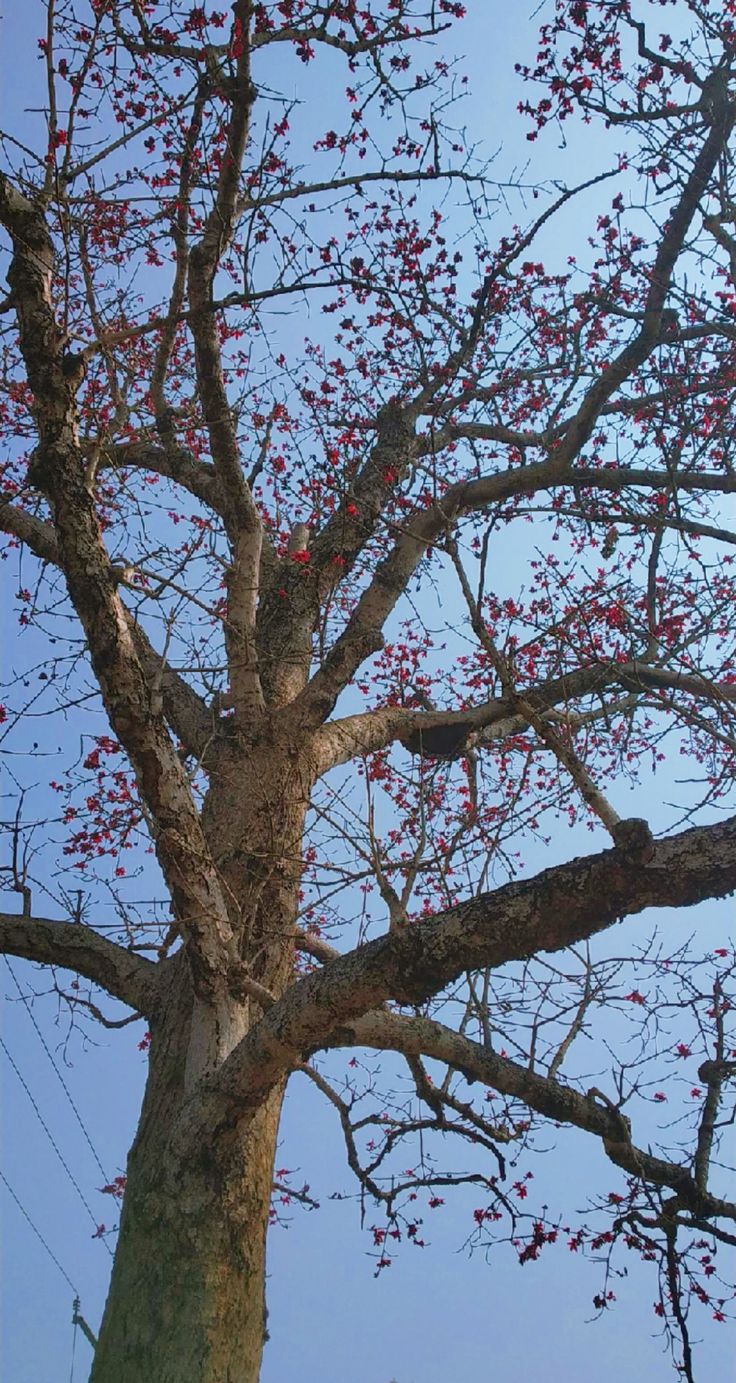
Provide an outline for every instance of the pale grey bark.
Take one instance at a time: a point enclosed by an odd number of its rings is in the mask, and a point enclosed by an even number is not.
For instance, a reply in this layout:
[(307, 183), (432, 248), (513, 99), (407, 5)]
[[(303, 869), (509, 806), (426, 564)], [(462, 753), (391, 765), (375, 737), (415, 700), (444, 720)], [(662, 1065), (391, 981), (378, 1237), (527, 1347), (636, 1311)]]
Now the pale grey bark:
[(155, 1006), (157, 987), (157, 964), (107, 939), (85, 923), (52, 920), (47, 918), (20, 916), (2, 912), (0, 916), (0, 952), (42, 964), (67, 969), (91, 981), (138, 1012), (148, 1016)]

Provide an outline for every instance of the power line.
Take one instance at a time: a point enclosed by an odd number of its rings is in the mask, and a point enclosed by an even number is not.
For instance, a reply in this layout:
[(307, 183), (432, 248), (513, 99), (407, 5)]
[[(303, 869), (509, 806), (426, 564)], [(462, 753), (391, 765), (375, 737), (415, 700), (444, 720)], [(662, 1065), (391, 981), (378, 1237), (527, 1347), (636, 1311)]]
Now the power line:
[[(97, 1231), (99, 1227), (98, 1221), (74, 1175), (59, 1148), (48, 1126), (45, 1121), (37, 1103), (4, 1040), (0, 1036), (0, 1045), (24, 1089), (42, 1127), (50, 1143)], [(108, 1253), (112, 1257), (112, 1251), (104, 1239), (102, 1241)]]
[(0, 1177), (8, 1192), (33, 1232), (42, 1245), (48, 1255), (74, 1293), (73, 1312), (72, 1318), (73, 1330), (70, 1383), (73, 1381), (77, 1331), (79, 1327), (95, 1350), (98, 1341), (86, 1321), (81, 1314), (81, 1303), (78, 1291), (62, 1264), (56, 1256), (45, 1238), (34, 1222), (0, 1167)]
[(45, 1249), (47, 1253), (77, 1297), (78, 1293), (77, 1289), (64, 1268), (52, 1250), (41, 1232), (37, 1227), (0, 1168), (0, 1178), (34, 1233)]
[(99, 1156), (63, 1076), (53, 1056), (39, 1027), (27, 998), (23, 991), (7, 956), (4, 956), (5, 963), (38, 1037), (64, 1091), (78, 1124), (89, 1147), (106, 1184), (110, 1181)]

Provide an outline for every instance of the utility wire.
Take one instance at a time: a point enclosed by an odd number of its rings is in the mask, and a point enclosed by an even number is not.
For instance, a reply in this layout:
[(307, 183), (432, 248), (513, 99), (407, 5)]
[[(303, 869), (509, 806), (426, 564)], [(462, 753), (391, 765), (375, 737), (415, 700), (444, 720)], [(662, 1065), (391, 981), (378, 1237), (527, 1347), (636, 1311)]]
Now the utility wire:
[(94, 1350), (97, 1344), (97, 1339), (80, 1312), (81, 1302), (77, 1289), (63, 1266), (34, 1222), (0, 1168), (0, 1178), (23, 1216), (42, 1245), (50, 1258), (74, 1293), (72, 1322), (73, 1326), (72, 1355), (71, 1360), (70, 1383), (73, 1383), (77, 1332), (80, 1328)]
[[(7, 1047), (5, 1042), (0, 1036), (0, 1045), (23, 1087), (44, 1131), (50, 1143), (97, 1231), (99, 1227), (98, 1221), (74, 1175), (59, 1148), (50, 1130), (43, 1117), (36, 1101), (16, 1063)], [(112, 1258), (112, 1251), (104, 1239), (102, 1240), (108, 1253)]]
[(74, 1293), (78, 1297), (77, 1289), (64, 1268), (18, 1197), (0, 1168), (0, 1178), (34, 1233), (45, 1249), (47, 1253)]
[(7, 956), (4, 956), (5, 963), (38, 1037), (64, 1091), (78, 1124), (89, 1147), (106, 1184), (111, 1180), (107, 1174), (64, 1078), (36, 1020), (29, 1002), (20, 985), (15, 973)]

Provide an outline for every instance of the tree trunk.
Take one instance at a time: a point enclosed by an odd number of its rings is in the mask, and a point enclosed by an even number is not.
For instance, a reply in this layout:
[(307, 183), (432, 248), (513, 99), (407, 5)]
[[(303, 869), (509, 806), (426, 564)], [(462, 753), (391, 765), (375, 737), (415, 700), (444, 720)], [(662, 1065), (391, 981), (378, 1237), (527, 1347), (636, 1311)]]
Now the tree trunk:
[(170, 1138), (186, 1103), (196, 1098), (197, 1084), (215, 1072), (263, 1011), (240, 981), (247, 976), (277, 996), (292, 979), (302, 840), (310, 771), (296, 748), (269, 741), (245, 759), (230, 748), (211, 758), (209, 789), (202, 816), (205, 835), (231, 909), (231, 921), (239, 952), (231, 979), (216, 996), (195, 997), (186, 946), (169, 960), (151, 1026), (149, 1078), (138, 1132), (129, 1157), (118, 1248), (90, 1383), (257, 1383), (265, 1334), (265, 1250), (283, 1086), (237, 1121), (182, 1153)]
[(185, 1098), (187, 1057), (196, 1006), (182, 1001), (189, 982), (179, 964), (179, 997), (170, 996), (159, 1032), (153, 1026), (150, 1072), (140, 1125), (128, 1161), (128, 1175), (116, 1258), (90, 1383), (257, 1383), (265, 1334), (265, 1252), (275, 1151), (283, 1090), (276, 1091), (263, 1106), (210, 1142), (204, 1141), (182, 1159), (173, 1151), (168, 1137)]

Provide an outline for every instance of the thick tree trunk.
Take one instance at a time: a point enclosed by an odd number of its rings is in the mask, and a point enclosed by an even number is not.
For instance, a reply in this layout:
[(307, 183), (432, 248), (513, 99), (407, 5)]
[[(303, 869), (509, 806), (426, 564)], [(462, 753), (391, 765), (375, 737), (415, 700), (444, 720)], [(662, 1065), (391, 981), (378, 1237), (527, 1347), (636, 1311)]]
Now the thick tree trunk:
[(217, 994), (196, 996), (186, 946), (166, 964), (153, 1021), (149, 1077), (139, 1128), (129, 1158), (118, 1249), (90, 1383), (257, 1383), (265, 1334), (265, 1248), (283, 1088), (236, 1122), (182, 1152), (179, 1139), (170, 1138), (186, 1103), (189, 1113), (200, 1082), (215, 1072), (263, 1011), (247, 990), (248, 978), (277, 997), (293, 977), (294, 936), (301, 864), (301, 840), (310, 774), (293, 746), (267, 742), (246, 759), (229, 747), (210, 763), (210, 788), (202, 816), (205, 835), (230, 906), (230, 921), (239, 951)]
[(265, 1246), (282, 1090), (234, 1128), (178, 1157), (168, 1138), (185, 1096), (187, 1056), (196, 1008), (185, 1002), (188, 985), (183, 974), (179, 976), (160, 1031), (153, 1030), (150, 1075), (139, 1129), (128, 1162), (128, 1178), (115, 1263), (90, 1383), (257, 1383), (265, 1334)]

